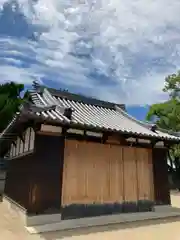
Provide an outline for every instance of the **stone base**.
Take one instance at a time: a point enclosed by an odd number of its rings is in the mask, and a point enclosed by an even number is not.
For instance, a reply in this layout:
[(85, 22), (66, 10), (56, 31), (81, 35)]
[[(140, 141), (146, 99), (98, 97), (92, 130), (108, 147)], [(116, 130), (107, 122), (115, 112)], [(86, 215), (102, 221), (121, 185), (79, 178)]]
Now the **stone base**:
[(12, 212), (13, 215), (18, 216), (18, 218), (22, 221), (25, 226), (26, 224), (26, 210), (22, 208), (22, 207), (12, 200), (6, 196), (3, 196), (2, 203), (0, 203), (4, 205), (4, 208), (5, 206), (8, 210), (8, 211)]
[(173, 208), (176, 212), (177, 211), (179, 210), (180, 212), (180, 209), (172, 207), (171, 205), (158, 205), (154, 207), (155, 212), (172, 212)]
[(18, 216), (21, 220), (24, 226), (25, 225), (26, 227), (31, 226), (42, 225), (47, 224), (56, 223), (61, 221), (61, 214), (46, 214), (40, 215), (34, 216), (36, 215), (30, 216), (28, 216), (25, 210), (16, 203), (12, 201), (12, 200), (5, 196), (4, 195), (2, 204), (6, 205), (9, 211), (13, 211), (14, 214)]
[(121, 214), (101, 216), (96, 217), (84, 218), (68, 220), (61, 220), (61, 214), (49, 214), (33, 216), (27, 216), (26, 211), (6, 197), (3, 197), (3, 203), (8, 207), (9, 211), (13, 211), (19, 216), (28, 232), (32, 234), (44, 232), (63, 230), (67, 230), (79, 228), (84, 228), (98, 226), (103, 226), (111, 224), (121, 224), (135, 222), (139, 221), (140, 222), (148, 220), (168, 219), (173, 217), (175, 218), (180, 217), (180, 209), (169, 206), (170, 205), (164, 206), (155, 206), (155, 212), (145, 212), (135, 213)]
[(98, 217), (84, 218), (72, 220), (64, 220), (60, 222), (52, 224), (48, 224), (36, 226), (26, 227), (27, 231), (32, 234), (44, 232), (56, 231), (63, 230), (67, 230), (79, 228), (84, 228), (98, 226), (104, 226), (112, 224), (121, 224), (137, 222), (141, 222), (149, 220), (157, 220), (162, 219), (166, 220), (166, 219), (174, 217), (175, 218), (179, 217), (180, 219), (180, 211), (177, 211), (173, 212), (156, 212), (138, 213), (134, 213), (124, 214), (114, 215), (102, 216)]

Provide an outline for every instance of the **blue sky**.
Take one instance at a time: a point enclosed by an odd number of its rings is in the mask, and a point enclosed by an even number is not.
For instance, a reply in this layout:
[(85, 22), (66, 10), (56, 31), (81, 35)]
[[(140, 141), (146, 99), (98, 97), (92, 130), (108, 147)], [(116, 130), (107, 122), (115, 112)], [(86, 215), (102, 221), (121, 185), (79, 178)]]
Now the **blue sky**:
[(128, 105), (128, 111), (134, 116), (143, 120), (149, 105), (157, 102), (164, 101), (167, 97), (162, 91), (165, 77), (179, 70), (180, 56), (180, 0), (158, 0), (154, 1), (150, 0), (68, 0), (64, 1), (54, 0), (0, 0), (0, 83), (11, 81), (23, 82), (28, 88), (34, 79), (53, 87), (60, 88), (66, 88), (74, 92), (81, 93), (102, 99), (119, 103), (124, 103)]

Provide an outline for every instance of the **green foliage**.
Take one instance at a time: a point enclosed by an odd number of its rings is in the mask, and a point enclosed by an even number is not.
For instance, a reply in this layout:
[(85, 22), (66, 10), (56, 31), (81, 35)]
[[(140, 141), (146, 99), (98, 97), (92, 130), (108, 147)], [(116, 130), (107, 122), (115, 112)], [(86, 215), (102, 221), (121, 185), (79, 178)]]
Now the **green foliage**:
[[(165, 129), (170, 130), (175, 132), (179, 132), (180, 130), (180, 71), (175, 74), (169, 75), (169, 76), (165, 78), (165, 85), (163, 89), (163, 91), (167, 93), (169, 96), (169, 100), (165, 102), (161, 103), (153, 104), (150, 108), (146, 118), (149, 121), (155, 122), (159, 127)], [(180, 145), (174, 145), (170, 150), (169, 157), (173, 160), (179, 158), (180, 158)]]
[(157, 125), (161, 128), (174, 131), (180, 131), (180, 102), (175, 98), (173, 98), (163, 103), (153, 104), (150, 108), (148, 113), (146, 117), (147, 120), (150, 121), (156, 122)]
[(12, 118), (13, 116), (18, 110), (19, 105), (23, 102), (23, 97), (22, 99), (21, 94), (24, 89), (24, 85), (22, 84), (17, 84), (13, 82), (8, 83), (2, 84), (0, 86), (0, 132), (5, 128)]
[(180, 71), (179, 71), (175, 74), (169, 75), (169, 76), (165, 78), (165, 85), (163, 89), (163, 91), (168, 93), (171, 98), (175, 98), (180, 96)]

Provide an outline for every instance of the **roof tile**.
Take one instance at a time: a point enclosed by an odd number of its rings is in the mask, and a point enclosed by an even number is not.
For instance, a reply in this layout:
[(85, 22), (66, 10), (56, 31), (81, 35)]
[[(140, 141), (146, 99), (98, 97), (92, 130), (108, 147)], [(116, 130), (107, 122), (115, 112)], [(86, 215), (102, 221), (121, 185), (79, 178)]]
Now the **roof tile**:
[(32, 99), (35, 105), (47, 107), (48, 106), (55, 105), (58, 107), (54, 110), (41, 112), (45, 118), (49, 118), (60, 121), (65, 121), (70, 122), (70, 120), (66, 118), (63, 114), (62, 108), (72, 108), (73, 110), (71, 122), (72, 123), (78, 124), (91, 127), (99, 128), (111, 131), (117, 131), (134, 134), (140, 135), (146, 137), (152, 137), (165, 139), (180, 140), (178, 137), (159, 131), (154, 132), (150, 129), (149, 125), (137, 120), (132, 117), (119, 107), (117, 106), (113, 109), (96, 105), (88, 104), (85, 102), (70, 100), (66, 98), (58, 96), (57, 93), (54, 97), (47, 89), (44, 89), (43, 93), (41, 94), (37, 92), (32, 93)]

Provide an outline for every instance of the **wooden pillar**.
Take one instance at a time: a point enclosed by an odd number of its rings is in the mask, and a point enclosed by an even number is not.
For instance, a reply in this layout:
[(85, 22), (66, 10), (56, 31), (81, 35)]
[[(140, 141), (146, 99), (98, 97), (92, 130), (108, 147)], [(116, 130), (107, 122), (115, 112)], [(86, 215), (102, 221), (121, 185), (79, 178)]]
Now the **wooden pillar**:
[(171, 204), (170, 197), (170, 191), (168, 178), (168, 174), (167, 155), (167, 149), (159, 148), (154, 148), (153, 151), (152, 159), (153, 161), (153, 166), (154, 184), (154, 195), (156, 204), (160, 204), (165, 205)]
[(65, 158), (64, 160), (65, 144), (65, 130), (63, 130), (61, 138), (60, 154), (60, 174), (59, 178), (60, 184), (60, 188), (58, 193), (60, 198), (60, 207), (62, 206), (62, 202), (63, 186), (63, 176), (64, 162)]
[(36, 134), (34, 159), (36, 167), (32, 173), (33, 177), (31, 179), (31, 185), (30, 208), (30, 212), (42, 213), (43, 212), (58, 211), (61, 207), (61, 194), (60, 196), (62, 182), (61, 179), (62, 171), (62, 167), (64, 148), (64, 139), (60, 136), (42, 135)]

